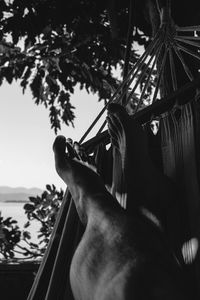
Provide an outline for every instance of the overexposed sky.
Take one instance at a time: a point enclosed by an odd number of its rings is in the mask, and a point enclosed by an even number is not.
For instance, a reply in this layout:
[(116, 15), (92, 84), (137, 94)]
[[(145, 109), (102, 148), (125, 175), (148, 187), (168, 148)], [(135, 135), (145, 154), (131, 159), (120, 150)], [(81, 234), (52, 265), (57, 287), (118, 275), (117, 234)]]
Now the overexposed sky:
[[(44, 189), (46, 184), (55, 184), (57, 188), (65, 188), (64, 184), (55, 172), (52, 145), (55, 138), (54, 130), (50, 129), (49, 112), (42, 105), (37, 106), (34, 102), (30, 90), (26, 91), (25, 95), (22, 94), (22, 90), (18, 83), (14, 82), (10, 85), (5, 82), (0, 88), (0, 186), (5, 185), (13, 187), (21, 186), (28, 187), (38, 187)], [(62, 129), (58, 134), (62, 134), (75, 140), (79, 140), (103, 106), (103, 102), (98, 102), (97, 96), (89, 94), (85, 91), (81, 91), (77, 88), (71, 99), (72, 105), (76, 107), (75, 113), (76, 117), (75, 122), (75, 129), (68, 127), (63, 124)], [(103, 119), (102, 118), (95, 129), (97, 130), (101, 126)], [(90, 136), (91, 137), (96, 133), (93, 131)]]

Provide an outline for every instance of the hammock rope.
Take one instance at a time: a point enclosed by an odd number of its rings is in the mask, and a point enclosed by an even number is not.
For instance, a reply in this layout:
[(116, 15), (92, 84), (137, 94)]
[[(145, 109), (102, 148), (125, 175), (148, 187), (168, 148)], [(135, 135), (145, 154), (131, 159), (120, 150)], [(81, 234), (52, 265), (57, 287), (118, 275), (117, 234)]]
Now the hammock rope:
[[(156, 42), (152, 51), (147, 59), (149, 59), (149, 60), (145, 65), (140, 74), (137, 80), (128, 97), (126, 105), (129, 101), (130, 101), (138, 86), (140, 84), (147, 73), (147, 72), (149, 69), (149, 67), (155, 55), (156, 56), (157, 56), (162, 42), (160, 38), (156, 41)], [(137, 74), (140, 70), (138, 70), (137, 73), (135, 73), (136, 76)]]
[[(134, 21), (133, 6), (133, 2), (134, 1), (130, 0), (129, 5), (129, 23), (127, 37), (126, 45), (126, 49), (124, 63), (123, 76), (123, 80), (125, 79), (128, 74), (129, 67), (129, 63), (131, 52), (132, 43), (133, 37)], [(125, 102), (126, 104), (126, 93), (124, 97), (122, 100), (121, 104), (124, 105)]]
[(193, 76), (192, 73), (189, 68), (185, 62), (185, 61), (179, 49), (180, 49), (179, 46), (177, 47), (173, 47), (174, 50), (177, 56), (182, 64), (183, 67), (186, 74), (191, 81), (193, 80)]
[(200, 55), (197, 55), (196, 52), (184, 47), (185, 46), (183, 46), (179, 44), (178, 43), (177, 48), (178, 48), (182, 50), (184, 52), (190, 55), (191, 56), (192, 56), (197, 59), (200, 60)]
[[(200, 47), (200, 37), (195, 36), (195, 32), (200, 31), (200, 25), (192, 26), (180, 27), (174, 24), (170, 14), (170, 1), (168, 1), (167, 6), (163, 13), (160, 27), (152, 41), (137, 61), (119, 86), (113, 94), (102, 110), (82, 137), (79, 142), (82, 143), (99, 120), (111, 102), (121, 103), (125, 106), (130, 102), (139, 86), (139, 84), (143, 83), (139, 98), (135, 110), (135, 114), (139, 111), (143, 103), (143, 99), (147, 90), (148, 90), (149, 84), (155, 70), (159, 59), (162, 63), (157, 71), (157, 79), (155, 78), (156, 84), (152, 98), (150, 101), (150, 105), (159, 99), (158, 96), (162, 81), (167, 59), (169, 58), (169, 65), (171, 74), (172, 88), (174, 91), (178, 89), (175, 64), (173, 59), (177, 57), (181, 64), (185, 73), (191, 82), (194, 78), (194, 77), (182, 54), (185, 53), (194, 58), (200, 60), (200, 56), (197, 51)], [(106, 125), (106, 121), (104, 121), (97, 133), (97, 135), (101, 133)], [(180, 35), (185, 32), (192, 34), (190, 35)], [(196, 49), (191, 51), (191, 46)], [(160, 50), (164, 48), (164, 51)], [(127, 92), (128, 96), (126, 98)], [(128, 93), (129, 88), (130, 92)]]
[(158, 62), (158, 59), (162, 48), (162, 44), (160, 44), (158, 50), (157, 55), (154, 56), (154, 60), (152, 66), (152, 67), (149, 72), (148, 76), (143, 89), (141, 93), (141, 95), (135, 110), (135, 114), (137, 112), (142, 103), (144, 95), (145, 95), (145, 93), (149, 86), (150, 80), (152, 76), (152, 74)]
[[(159, 30), (157, 34), (151, 43), (149, 45), (146, 50), (141, 56), (130, 71), (125, 79), (119, 86), (111, 97), (110, 99), (100, 112), (82, 137), (79, 142), (81, 144), (85, 139), (96, 124), (103, 114), (107, 108), (110, 103), (115, 102), (119, 102), (124, 96), (127, 90), (134, 80), (139, 71), (141, 70), (144, 64), (146, 59), (153, 49), (156, 44), (157, 46), (157, 39), (159, 35)], [(123, 93), (123, 90), (126, 86), (126, 89)]]
[(200, 25), (196, 25), (194, 26), (186, 26), (182, 27), (176, 26), (176, 31), (179, 32), (192, 32), (192, 33), (196, 31), (200, 31)]
[(175, 65), (173, 55), (172, 50), (170, 47), (169, 52), (170, 67), (172, 79), (172, 85), (173, 91), (177, 90), (178, 84), (177, 86), (177, 81), (176, 74)]
[[(175, 39), (176, 40), (186, 43), (188, 43), (192, 41), (196, 41), (200, 41), (200, 37), (192, 36), (185, 36), (181, 35), (183, 36), (176, 36)], [(199, 48), (200, 47), (199, 43), (193, 42), (192, 43), (191, 45), (195, 46)]]

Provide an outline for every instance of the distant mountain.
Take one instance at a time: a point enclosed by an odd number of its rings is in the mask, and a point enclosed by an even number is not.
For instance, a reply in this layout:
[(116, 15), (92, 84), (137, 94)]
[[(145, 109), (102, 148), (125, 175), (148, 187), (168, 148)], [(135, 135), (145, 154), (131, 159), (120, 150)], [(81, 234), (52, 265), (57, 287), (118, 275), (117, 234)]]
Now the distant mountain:
[(16, 188), (5, 186), (0, 186), (0, 202), (23, 202), (28, 201), (30, 196), (34, 196), (41, 195), (41, 193), (44, 191), (38, 188), (32, 188), (16, 187)]
[(41, 194), (43, 191), (41, 189), (34, 187), (32, 188), (18, 187), (1, 186), (0, 186), (0, 193), (6, 194), (15, 193), (22, 193), (34, 195)]

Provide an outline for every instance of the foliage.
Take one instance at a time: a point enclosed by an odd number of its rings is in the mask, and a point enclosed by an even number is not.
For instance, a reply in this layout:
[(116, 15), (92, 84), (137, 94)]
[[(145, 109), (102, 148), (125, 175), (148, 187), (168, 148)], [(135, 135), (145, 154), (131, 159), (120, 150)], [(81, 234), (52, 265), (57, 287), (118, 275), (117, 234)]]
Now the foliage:
[[(110, 98), (111, 91), (116, 88), (119, 83), (112, 71), (118, 64), (123, 68), (126, 48), (126, 39), (129, 26), (129, 12), (133, 12), (134, 35), (131, 41), (135, 41), (140, 45), (146, 46), (148, 42), (147, 36), (152, 36), (158, 28), (160, 23), (160, 8), (166, 5), (166, 1), (158, 0), (135, 0), (131, 7), (131, 0), (104, 0), (100, 1), (86, 0), (0, 0), (0, 85), (5, 80), (11, 84), (14, 79), (19, 80), (23, 91), (30, 87), (36, 104), (44, 104), (49, 111), (51, 126), (57, 133), (63, 121), (66, 125), (73, 124), (74, 118), (74, 108), (70, 100), (75, 87), (78, 83), (81, 88), (99, 95), (99, 100)], [(171, 1), (172, 18), (179, 26), (199, 24), (199, 17), (200, 5), (198, 1), (192, 0), (189, 6), (178, 1)], [(130, 66), (138, 59), (137, 54), (132, 48), (130, 59)]]
[[(60, 207), (63, 197), (63, 191), (57, 191), (55, 186), (46, 185), (47, 190), (42, 193), (41, 198), (40, 196), (34, 197), (29, 197), (29, 199), (31, 203), (28, 203), (24, 205), (24, 209), (28, 219), (28, 221), (25, 225), (26, 228), (28, 228), (33, 220), (35, 220), (40, 223), (41, 227), (40, 227), (38, 236), (39, 242), (39, 244), (43, 244), (45, 245), (44, 249), (45, 249), (50, 237), (53, 227), (55, 223), (57, 213)], [(43, 252), (43, 249), (39, 250)]]
[[(45, 251), (51, 235), (53, 227), (55, 223), (56, 217), (62, 201), (63, 197), (63, 190), (58, 191), (54, 185), (46, 185), (46, 189), (41, 196), (33, 197), (29, 197), (30, 202), (25, 204), (24, 207), (25, 213), (27, 217), (27, 221), (24, 225), (24, 227), (22, 231), (17, 224), (17, 221), (10, 218), (5, 219), (0, 215), (0, 252), (5, 259), (15, 259), (16, 254), (20, 254), (27, 259), (34, 258), (42, 257)], [(28, 230), (33, 222), (37, 222), (39, 224), (38, 237), (38, 243), (32, 242), (31, 231)]]
[[(74, 121), (74, 107), (70, 101), (70, 97), (73, 93), (75, 85), (79, 84), (81, 89), (85, 89), (99, 95), (99, 100), (110, 98), (111, 90), (119, 84), (118, 80), (114, 78), (112, 70), (119, 64), (123, 65), (124, 56), (128, 26), (128, 11), (129, 1), (126, 0), (115, 5), (113, 1), (71, 0), (67, 1), (45, 0), (17, 0), (9, 1), (1, 0), (0, 27), (1, 31), (0, 56), (0, 84), (5, 80), (11, 84), (13, 80), (20, 80), (20, 84), (24, 92), (29, 86), (36, 104), (44, 104), (49, 111), (51, 126), (57, 132), (61, 125), (61, 121), (68, 125)], [(141, 44), (147, 43), (142, 34), (137, 31), (134, 38)], [(131, 58), (133, 64), (137, 58), (136, 51), (132, 51)]]
[(14, 250), (15, 246), (19, 243), (20, 239), (21, 233), (17, 224), (17, 221), (12, 219), (11, 217), (4, 219), (1, 215), (0, 217), (0, 253), (6, 258), (11, 257), (9, 258), (13, 258), (14, 256)]

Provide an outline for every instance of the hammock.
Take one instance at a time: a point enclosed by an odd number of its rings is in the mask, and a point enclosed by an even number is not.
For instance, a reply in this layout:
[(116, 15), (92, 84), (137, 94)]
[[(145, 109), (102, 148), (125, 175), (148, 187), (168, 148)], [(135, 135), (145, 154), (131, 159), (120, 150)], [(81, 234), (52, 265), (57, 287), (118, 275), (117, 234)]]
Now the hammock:
[[(154, 38), (138, 61), (135, 64), (121, 84), (114, 93), (111, 98), (80, 140), (80, 144), (85, 140), (91, 130), (97, 123), (110, 102), (121, 103), (125, 105), (130, 102), (134, 94), (142, 81), (144, 82), (140, 97), (135, 108), (135, 112), (132, 117), (137, 119), (143, 124), (150, 122), (156, 116), (160, 116), (161, 130), (161, 138), (160, 143), (163, 159), (163, 168), (164, 172), (176, 181), (182, 173), (181, 179), (177, 184), (181, 188), (188, 179), (187, 171), (194, 180), (190, 180), (185, 188), (187, 192), (184, 198), (184, 205), (189, 205), (190, 209), (188, 218), (189, 222), (184, 227), (183, 240), (189, 240), (194, 235), (200, 239), (200, 234), (196, 229), (196, 224), (191, 224), (191, 220), (195, 211), (197, 215), (199, 208), (199, 190), (198, 171), (195, 166), (196, 148), (195, 129), (197, 133), (200, 116), (194, 115), (193, 110), (197, 102), (189, 98), (184, 100), (184, 104), (181, 109), (181, 117), (176, 119), (175, 115), (177, 100), (184, 96), (186, 91), (194, 90), (200, 86), (200, 77), (193, 79), (193, 75), (182, 54), (185, 53), (199, 60), (200, 56), (197, 51), (191, 50), (191, 46), (198, 50), (200, 46), (198, 42), (200, 38), (194, 35), (194, 31), (200, 31), (200, 26), (179, 27), (173, 24), (167, 9), (163, 15), (163, 17), (160, 28)], [(81, 225), (73, 202), (69, 193), (67, 191), (57, 218), (49, 244), (27, 300), (59, 300), (64, 299), (73, 300), (72, 294), (69, 282), (69, 268), (73, 254), (84, 230)], [(83, 144), (84, 147), (88, 153), (98, 152), (96, 161), (101, 167), (99, 171), (103, 177), (107, 172), (102, 166), (110, 153), (106, 152), (105, 145), (109, 143), (108, 131), (103, 131), (105, 125), (105, 121), (100, 128), (96, 136)], [(160, 90), (162, 86), (164, 78), (165, 66), (167, 59), (170, 61), (171, 82), (174, 92), (169, 96), (162, 97), (157, 101), (160, 96)], [(177, 78), (174, 60), (175, 55), (181, 63), (182, 67), (190, 82), (177, 90)], [(148, 89), (152, 75), (156, 83), (151, 100), (151, 105), (141, 110), (142, 101)], [(199, 266), (199, 257), (195, 267), (188, 271), (192, 279), (197, 278), (196, 281), (187, 279), (195, 285), (192, 288), (194, 292), (192, 299), (195, 299), (197, 287), (196, 282), (200, 278), (197, 266)], [(159, 67), (159, 72), (155, 75), (156, 66), (159, 61), (163, 61)], [(192, 188), (194, 193), (191, 203), (190, 194)], [(110, 182), (111, 178), (104, 178), (105, 183)], [(182, 32), (191, 33), (191, 35), (184, 35)], [(113, 168), (113, 162), (111, 162), (109, 169)], [(175, 120), (172, 127), (171, 119)], [(182, 134), (175, 136), (174, 132)], [(181, 101), (179, 101), (178, 108), (180, 107)], [(192, 158), (192, 165), (189, 164)], [(184, 164), (184, 171), (182, 167)]]

